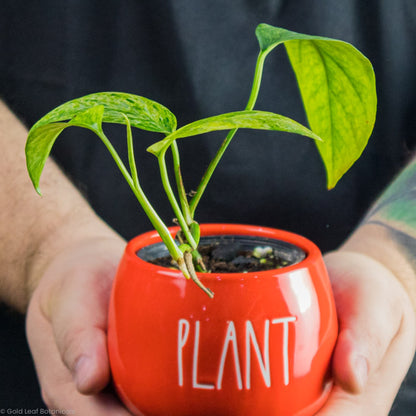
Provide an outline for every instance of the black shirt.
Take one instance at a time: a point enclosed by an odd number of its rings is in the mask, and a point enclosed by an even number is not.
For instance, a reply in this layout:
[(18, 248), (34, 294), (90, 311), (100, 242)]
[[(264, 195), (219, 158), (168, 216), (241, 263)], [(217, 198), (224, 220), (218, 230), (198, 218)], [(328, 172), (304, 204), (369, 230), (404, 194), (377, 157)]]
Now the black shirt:
[[(91, 92), (112, 90), (132, 92), (161, 102), (175, 113), (180, 125), (199, 118), (244, 108), (249, 94), (258, 47), (254, 32), (256, 24), (264, 22), (305, 33), (323, 35), (351, 42), (373, 61), (377, 78), (379, 105), (375, 131), (361, 159), (332, 192), (325, 189), (325, 173), (313, 141), (287, 134), (239, 131), (203, 198), (197, 217), (201, 221), (232, 221), (274, 226), (301, 233), (317, 242), (323, 250), (334, 248), (351, 231), (370, 204), (403, 165), (415, 141), (412, 112), (415, 94), (414, 68), (416, 54), (414, 41), (416, 7), (412, 1), (378, 2), (342, 1), (235, 1), (226, 3), (219, 1), (154, 0), (113, 2), (85, 1), (56, 2), (50, 1), (25, 2), (9, 1), (0, 16), (1, 29), (0, 92), (6, 101), (29, 126), (53, 107), (65, 101)], [(98, 213), (127, 238), (149, 228), (149, 223), (99, 140), (91, 135), (74, 129), (65, 133), (57, 142), (54, 154), (56, 159), (85, 193)], [(257, 109), (274, 111), (306, 123), (296, 83), (282, 46), (267, 58)], [(196, 186), (209, 160), (221, 142), (223, 134), (213, 134), (202, 137), (184, 140), (180, 143), (186, 184), (189, 190)], [(156, 160), (145, 152), (145, 147), (160, 137), (136, 131), (135, 136), (139, 170), (143, 185), (153, 203), (161, 208), (161, 216), (169, 222), (172, 215), (160, 191)], [(124, 130), (115, 129), (110, 136), (119, 149), (124, 152)]]
[[(248, 99), (258, 48), (254, 32), (256, 25), (263, 22), (304, 33), (326, 36), (351, 42), (372, 61), (376, 74), (379, 104), (375, 130), (362, 157), (332, 191), (325, 190), (325, 172), (312, 140), (287, 134), (239, 131), (213, 178), (197, 212), (196, 219), (201, 222), (238, 222), (272, 226), (300, 233), (313, 240), (325, 251), (337, 247), (354, 228), (371, 203), (404, 165), (416, 143), (414, 113), (416, 94), (416, 42), (416, 3), (412, 0), (334, 0), (234, 0), (225, 2), (220, 0), (84, 1), (40, 1), (3, 0), (0, 9), (0, 95), (28, 126), (54, 107), (65, 101), (96, 91), (125, 91), (151, 98), (165, 105), (177, 116), (179, 125), (207, 116), (243, 109)], [(129, 238), (150, 228), (150, 224), (101, 142), (89, 132), (73, 129), (65, 132), (55, 145), (54, 157), (87, 197), (97, 212), (125, 237)], [(273, 111), (306, 123), (297, 85), (282, 45), (267, 58), (257, 109)], [(135, 135), (139, 174), (144, 188), (164, 219), (169, 222), (173, 215), (161, 191), (156, 159), (144, 149), (161, 136), (136, 130)], [(186, 187), (190, 190), (195, 187), (225, 134), (214, 134), (180, 141)], [(125, 155), (125, 128), (109, 127), (108, 132), (116, 147)]]

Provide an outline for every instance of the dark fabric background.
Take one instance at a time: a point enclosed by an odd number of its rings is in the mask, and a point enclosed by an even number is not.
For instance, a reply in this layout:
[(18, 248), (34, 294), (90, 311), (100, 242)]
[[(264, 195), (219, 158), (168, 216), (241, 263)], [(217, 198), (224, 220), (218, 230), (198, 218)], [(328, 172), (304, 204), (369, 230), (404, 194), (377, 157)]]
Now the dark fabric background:
[[(284, 134), (239, 131), (203, 199), (197, 216), (200, 222), (228, 221), (267, 225), (298, 232), (315, 241), (324, 251), (336, 248), (354, 228), (371, 203), (410, 157), (416, 143), (414, 114), (416, 93), (415, 61), (416, 3), (412, 0), (341, 0), (337, 1), (313, 0), (234, 0), (227, 2), (215, 0), (100, 1), (96, 0), (42, 1), (3, 0), (0, 5), (0, 95), (28, 126), (61, 102), (92, 92), (110, 90), (132, 92), (161, 102), (177, 115), (179, 125), (203, 117), (244, 108), (248, 97), (258, 48), (254, 33), (257, 24), (263, 22), (301, 32), (338, 38), (354, 43), (373, 62), (377, 76), (379, 105), (375, 131), (362, 157), (333, 191), (325, 190), (325, 173), (312, 140)], [(54, 157), (89, 200), (98, 213), (127, 239), (147, 229), (150, 225), (104, 147), (92, 134), (76, 129), (66, 131), (56, 144)], [(3, 308), (1, 316), (0, 357), (0, 407), (38, 407), (40, 400), (25, 341), (22, 319)], [(267, 57), (263, 85), (256, 108), (281, 113), (306, 124), (295, 80), (283, 48)], [(180, 142), (187, 189), (195, 187), (207, 163), (224, 137), (221, 133)], [(161, 206), (160, 215), (169, 221), (172, 215), (166, 202), (158, 197), (160, 189), (155, 158), (143, 150), (157, 138), (151, 133), (136, 132), (139, 174), (150, 199)], [(415, 407), (416, 376), (412, 376), (393, 415), (410, 415)], [(107, 132), (124, 156), (125, 130), (110, 126)]]

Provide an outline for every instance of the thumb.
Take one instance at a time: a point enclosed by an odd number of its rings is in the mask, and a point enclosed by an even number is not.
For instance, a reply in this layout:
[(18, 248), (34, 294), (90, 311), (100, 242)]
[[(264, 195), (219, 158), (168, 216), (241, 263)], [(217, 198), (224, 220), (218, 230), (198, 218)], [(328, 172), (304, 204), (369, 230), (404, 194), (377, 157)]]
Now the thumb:
[(78, 391), (84, 394), (94, 394), (100, 392), (108, 383), (110, 378), (109, 365), (106, 348), (106, 338), (105, 331), (101, 328), (95, 327), (84, 320), (84, 327), (74, 325), (66, 329), (63, 334), (59, 335), (55, 333), (58, 349), (61, 354), (62, 360), (72, 374), (74, 383)]
[[(57, 347), (63, 362), (70, 371), (77, 389), (83, 394), (93, 394), (99, 392), (108, 384), (110, 376), (106, 342), (107, 316), (107, 300), (109, 296), (110, 287), (103, 288), (103, 282), (89, 276), (78, 275), (83, 284), (76, 285), (74, 281), (64, 290), (65, 296), (59, 303), (55, 300), (60, 298), (55, 296), (53, 302), (49, 302), (49, 316)], [(97, 287), (101, 286), (101, 290), (97, 292)]]
[(61, 263), (58, 270), (48, 270), (53, 277), (50, 290), (44, 291), (40, 300), (42, 312), (51, 325), (57, 348), (64, 364), (69, 369), (78, 391), (84, 394), (93, 394), (102, 390), (109, 383), (110, 373), (106, 342), (107, 322), (107, 313), (112, 281), (115, 271), (115, 264), (99, 258), (95, 261), (91, 261), (91, 253), (85, 253), (88, 258), (84, 262), (82, 256), (78, 253), (76, 262), (69, 258), (72, 267), (62, 267)]
[(332, 282), (339, 321), (339, 335), (333, 358), (333, 372), (336, 383), (346, 391), (352, 393), (360, 393), (365, 390), (369, 377), (378, 370), (389, 347), (399, 330), (403, 314), (403, 309), (400, 304), (399, 300), (404, 292), (392, 273), (380, 263), (369, 257), (358, 253), (346, 252), (338, 252), (326, 255), (326, 261), (330, 277)]

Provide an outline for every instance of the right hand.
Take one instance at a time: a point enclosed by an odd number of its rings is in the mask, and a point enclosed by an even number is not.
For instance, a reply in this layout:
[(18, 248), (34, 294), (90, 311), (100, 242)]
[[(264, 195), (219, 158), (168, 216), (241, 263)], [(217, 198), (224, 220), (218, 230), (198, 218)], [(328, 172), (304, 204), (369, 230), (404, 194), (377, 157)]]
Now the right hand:
[(65, 411), (65, 414), (96, 416), (126, 416), (131, 415), (109, 390), (110, 371), (106, 339), (108, 306), (112, 282), (125, 245), (122, 239), (115, 235), (107, 238), (88, 237), (67, 247), (54, 258), (47, 267), (32, 295), (27, 314), (27, 337), (35, 364), (43, 399), (50, 409)]

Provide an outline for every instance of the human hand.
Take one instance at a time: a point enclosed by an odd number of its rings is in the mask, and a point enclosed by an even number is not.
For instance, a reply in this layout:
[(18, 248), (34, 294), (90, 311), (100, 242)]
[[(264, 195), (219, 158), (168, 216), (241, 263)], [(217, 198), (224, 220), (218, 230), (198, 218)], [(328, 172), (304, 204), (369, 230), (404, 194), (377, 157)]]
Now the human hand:
[[(111, 284), (124, 245), (121, 240), (108, 238), (98, 240), (88, 239), (81, 245), (67, 249), (54, 259), (47, 269), (32, 297), (27, 316), (27, 332), (45, 402), (50, 408), (74, 410), (75, 414), (128, 416), (129, 414), (112, 395), (102, 392), (109, 381), (109, 368), (106, 344), (107, 311)], [(325, 259), (331, 277), (340, 325), (340, 333), (334, 354), (333, 367), (335, 385), (328, 401), (316, 416), (387, 415), (415, 352), (416, 327), (414, 312), (408, 296), (393, 274), (380, 263), (365, 255), (351, 252), (339, 251), (327, 255)]]
[(415, 352), (416, 338), (416, 323), (414, 310), (409, 297), (401, 284), (389, 269), (371, 257), (355, 252), (337, 251), (324, 256), (333, 287), (339, 322), (339, 335), (333, 358), (333, 373), (335, 384), (328, 401), (316, 416), (379, 416), (388, 415), (395, 397), (411, 363)]
[(108, 415), (126, 416), (130, 414), (106, 388), (110, 380), (110, 372), (106, 344), (107, 312), (112, 281), (125, 244), (119, 237), (97, 238), (90, 237), (67, 248), (54, 258), (48, 266), (32, 296), (27, 313), (27, 335), (30, 348), (33, 356), (44, 401), (50, 409), (69, 410), (75, 415), (103, 416)]

